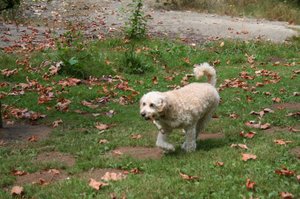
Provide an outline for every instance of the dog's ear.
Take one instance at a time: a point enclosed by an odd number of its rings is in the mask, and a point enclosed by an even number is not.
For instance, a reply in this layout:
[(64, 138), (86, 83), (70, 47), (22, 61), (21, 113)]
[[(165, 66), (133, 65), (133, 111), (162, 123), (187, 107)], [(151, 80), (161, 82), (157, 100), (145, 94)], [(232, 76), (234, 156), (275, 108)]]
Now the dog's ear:
[(167, 106), (167, 101), (165, 97), (161, 97), (158, 105), (158, 112), (160, 112), (160, 113), (164, 111), (164, 110)]

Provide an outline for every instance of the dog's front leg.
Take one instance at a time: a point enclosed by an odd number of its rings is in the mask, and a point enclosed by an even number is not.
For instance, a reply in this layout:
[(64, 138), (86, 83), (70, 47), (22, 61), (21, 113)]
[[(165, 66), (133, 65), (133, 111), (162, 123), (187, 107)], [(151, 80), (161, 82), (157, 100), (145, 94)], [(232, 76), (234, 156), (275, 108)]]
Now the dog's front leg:
[(184, 129), (185, 133), (185, 141), (182, 145), (182, 149), (186, 151), (187, 152), (192, 152), (196, 150), (196, 130), (195, 126), (191, 126), (189, 127)]
[(169, 128), (163, 128), (159, 123), (154, 121), (154, 123), (157, 127), (159, 130), (158, 136), (157, 137), (156, 146), (168, 151), (175, 151), (175, 147), (171, 144), (167, 142), (167, 140), (168, 134), (172, 131), (167, 129)]

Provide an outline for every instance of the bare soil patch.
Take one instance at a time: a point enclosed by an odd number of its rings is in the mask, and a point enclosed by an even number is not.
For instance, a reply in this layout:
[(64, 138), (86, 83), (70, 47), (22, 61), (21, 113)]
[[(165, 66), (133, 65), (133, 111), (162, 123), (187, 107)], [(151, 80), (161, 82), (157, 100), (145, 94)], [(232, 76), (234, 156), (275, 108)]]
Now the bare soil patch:
[(61, 152), (54, 151), (52, 152), (45, 152), (38, 155), (35, 160), (36, 162), (45, 163), (60, 163), (69, 167), (75, 166), (76, 160), (72, 155), (68, 154), (61, 153)]
[(142, 160), (147, 159), (161, 159), (163, 155), (163, 150), (158, 148), (137, 147), (136, 147), (120, 147), (112, 151), (111, 155), (115, 157), (128, 156), (133, 157), (133, 158)]
[(35, 136), (37, 140), (43, 140), (48, 138), (52, 130), (52, 129), (46, 126), (42, 125), (38, 125), (20, 124), (14, 124), (16, 125), (7, 126), (3, 128), (0, 128), (0, 140), (4, 140), (5, 142), (17, 140), (28, 140), (29, 137)]
[(286, 109), (291, 110), (300, 111), (300, 103), (281, 103), (277, 104), (273, 104), (272, 107), (273, 108), (283, 110), (281, 109)]
[(290, 152), (294, 155), (299, 159), (300, 159), (300, 147), (296, 147), (290, 150)]
[(225, 138), (225, 135), (221, 133), (215, 133), (207, 134), (209, 133), (203, 134), (200, 133), (198, 137), (198, 139), (202, 140), (215, 139), (220, 139)]
[(16, 180), (15, 185), (19, 185), (32, 184), (46, 185), (60, 180), (63, 180), (68, 178), (68, 176), (66, 172), (61, 170), (57, 170), (53, 171), (54, 170), (49, 170), (47, 171), (40, 171), (33, 173), (21, 176), (17, 176)]
[(101, 179), (105, 174), (107, 172), (119, 174), (121, 173), (122, 175), (124, 172), (125, 171), (118, 169), (114, 169), (108, 168), (102, 169), (98, 168), (96, 169), (92, 169), (88, 171), (81, 173), (77, 175), (80, 179), (87, 180), (87, 181), (91, 178), (96, 179), (94, 180), (100, 181)]

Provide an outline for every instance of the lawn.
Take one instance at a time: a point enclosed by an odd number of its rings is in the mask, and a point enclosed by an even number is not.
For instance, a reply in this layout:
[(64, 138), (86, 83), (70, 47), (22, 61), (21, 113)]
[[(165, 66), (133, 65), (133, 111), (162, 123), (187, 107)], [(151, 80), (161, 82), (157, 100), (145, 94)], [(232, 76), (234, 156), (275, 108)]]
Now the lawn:
[[(20, 125), (49, 126), (52, 131), (46, 139), (41, 139), (37, 136), (20, 139), (0, 139), (0, 198), (12, 198), (11, 189), (16, 185), (23, 187), (22, 198), (216, 198), (284, 198), (284, 194), (292, 194), (295, 199), (300, 197), (299, 131), (300, 39), (294, 38), (282, 45), (259, 41), (237, 41), (225, 40), (211, 41), (196, 45), (190, 46), (181, 42), (164, 39), (149, 38), (142, 41), (133, 41), (117, 38), (109, 38), (98, 41), (86, 41), (78, 33), (68, 32), (56, 45), (54, 49), (42, 49), (28, 53), (26, 49), (13, 53), (3, 50), (0, 57), (0, 66), (1, 98), (4, 124), (14, 126)], [(221, 102), (212, 120), (206, 128), (204, 134), (218, 137), (199, 140), (197, 150), (192, 153), (186, 153), (179, 148), (184, 139), (181, 131), (177, 131), (169, 138), (176, 146), (176, 152), (161, 155), (152, 159), (134, 157), (118, 151), (121, 146), (138, 150), (147, 147), (150, 153), (155, 150), (156, 128), (151, 122), (145, 121), (139, 115), (139, 100), (144, 93), (152, 90), (165, 91), (196, 80), (184, 77), (192, 72), (194, 63), (208, 62), (214, 65), (217, 71), (217, 86), (220, 92)], [(96, 190), (89, 185), (89, 178), (105, 182), (97, 176), (87, 177), (89, 173), (100, 169), (121, 173), (122, 177), (118, 176), (116, 181), (108, 179), (108, 185)], [(64, 161), (38, 160), (40, 155), (55, 152), (63, 154), (76, 161), (68, 165)], [(41, 172), (55, 173), (50, 180), (38, 179), (36, 183), (20, 183), (20, 178)], [(242, 160), (242, 154), (256, 155), (252, 159)], [(53, 179), (63, 175), (69, 177), (58, 181)]]

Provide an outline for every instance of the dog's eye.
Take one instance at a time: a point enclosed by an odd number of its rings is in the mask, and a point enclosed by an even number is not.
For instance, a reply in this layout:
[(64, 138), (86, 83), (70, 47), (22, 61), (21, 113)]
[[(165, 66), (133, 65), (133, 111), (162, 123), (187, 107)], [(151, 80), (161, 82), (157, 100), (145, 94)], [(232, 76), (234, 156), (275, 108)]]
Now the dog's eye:
[(154, 104), (152, 103), (151, 102), (150, 107), (154, 107)]
[(145, 104), (147, 103), (142, 103), (143, 106), (147, 105)]

